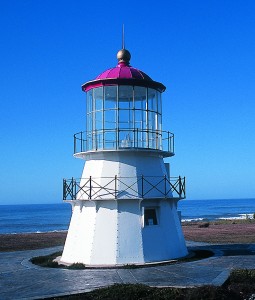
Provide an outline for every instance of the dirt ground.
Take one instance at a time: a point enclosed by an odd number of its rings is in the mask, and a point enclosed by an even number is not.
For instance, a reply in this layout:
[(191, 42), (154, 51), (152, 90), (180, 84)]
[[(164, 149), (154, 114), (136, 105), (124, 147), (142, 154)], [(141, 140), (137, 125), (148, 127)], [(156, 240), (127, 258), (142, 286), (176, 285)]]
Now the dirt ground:
[(199, 227), (202, 225), (198, 223), (186, 225), (184, 223), (182, 227), (184, 234), (186, 240), (199, 241), (197, 242), (220, 243), (255, 243), (255, 222), (248, 223), (239, 223), (219, 224), (211, 222), (208, 227)]
[[(222, 223), (216, 223), (212, 222), (204, 223), (199, 222), (195, 223), (186, 223), (182, 224), (184, 235), (186, 240), (214, 243), (255, 243), (255, 221), (240, 223), (233, 221)], [(49, 233), (40, 233), (18, 234), (0, 234), (0, 252), (9, 251), (30, 250), (51, 247), (60, 245), (64, 245), (67, 232), (51, 232)]]

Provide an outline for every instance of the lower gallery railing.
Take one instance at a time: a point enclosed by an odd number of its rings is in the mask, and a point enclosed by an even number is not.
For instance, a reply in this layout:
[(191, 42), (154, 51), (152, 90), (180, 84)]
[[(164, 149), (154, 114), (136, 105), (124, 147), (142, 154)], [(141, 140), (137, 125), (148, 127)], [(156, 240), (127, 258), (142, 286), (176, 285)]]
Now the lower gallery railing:
[(185, 177), (172, 177), (168, 178), (167, 176), (156, 177), (150, 176), (128, 177), (107, 177), (95, 178), (93, 177), (77, 179), (63, 179), (63, 200), (73, 200), (80, 199), (78, 200), (123, 199), (144, 199), (167, 198), (183, 199), (186, 197), (185, 192)]

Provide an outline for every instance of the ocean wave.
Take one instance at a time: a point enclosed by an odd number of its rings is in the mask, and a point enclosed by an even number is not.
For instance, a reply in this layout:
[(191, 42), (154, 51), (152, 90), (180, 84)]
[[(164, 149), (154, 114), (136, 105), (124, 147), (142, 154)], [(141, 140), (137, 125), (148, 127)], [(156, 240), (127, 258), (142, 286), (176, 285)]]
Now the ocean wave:
[(8, 232), (0, 233), (1, 234), (9, 234), (13, 235), (20, 234), (36, 234), (51, 233), (66, 232), (68, 231), (66, 230), (52, 230), (48, 231), (35, 231), (23, 232), (25, 231), (19, 232)]
[(239, 214), (238, 216), (226, 217), (220, 217), (217, 219), (224, 220), (234, 220), (249, 219), (254, 219), (254, 214)]
[(185, 218), (187, 219), (182, 219), (181, 222), (193, 222), (206, 220), (208, 219), (202, 218)]
[(247, 214), (240, 214), (233, 216), (212, 216), (192, 218), (183, 218), (182, 217), (181, 222), (190, 222), (207, 221), (225, 220), (239, 220), (250, 219), (254, 219), (254, 214), (249, 213)]

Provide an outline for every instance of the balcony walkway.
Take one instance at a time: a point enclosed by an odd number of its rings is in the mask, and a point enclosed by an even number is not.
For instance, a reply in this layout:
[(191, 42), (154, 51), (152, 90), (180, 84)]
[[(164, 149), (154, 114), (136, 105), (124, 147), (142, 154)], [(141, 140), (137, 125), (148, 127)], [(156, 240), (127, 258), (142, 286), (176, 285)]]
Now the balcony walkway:
[(168, 178), (167, 176), (149, 176), (127, 177), (107, 177), (95, 178), (90, 176), (89, 178), (73, 179), (63, 179), (63, 200), (74, 200), (78, 199), (87, 200), (128, 199), (145, 199), (168, 198), (179, 200), (186, 198), (185, 185), (185, 177), (172, 177)]
[(178, 287), (189, 287), (205, 285), (222, 285), (227, 278), (231, 270), (236, 268), (247, 269), (255, 269), (255, 244), (211, 245), (203, 243), (186, 242), (189, 250), (204, 249), (213, 251), (215, 255), (209, 258), (191, 262), (183, 262), (176, 264), (170, 264), (162, 266), (152, 266), (143, 268), (129, 269), (104, 269), (70, 270), (64, 269), (44, 268), (34, 265), (29, 262), (30, 258), (35, 256), (46, 255), (62, 249), (64, 247), (58, 247), (36, 250), (0, 253), (0, 298), (5, 300), (9, 299), (13, 300), (18, 299), (44, 299), (49, 297), (87, 292), (97, 288), (111, 285), (115, 283), (139, 283), (157, 287), (175, 286)]

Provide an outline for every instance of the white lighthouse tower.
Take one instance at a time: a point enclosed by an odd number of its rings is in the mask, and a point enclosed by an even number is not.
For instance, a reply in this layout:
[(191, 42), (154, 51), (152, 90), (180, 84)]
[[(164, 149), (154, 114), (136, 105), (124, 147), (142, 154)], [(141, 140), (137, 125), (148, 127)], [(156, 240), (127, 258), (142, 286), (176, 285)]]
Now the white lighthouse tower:
[(61, 260), (64, 263), (83, 263), (87, 265), (105, 265), (142, 264), (150, 262), (158, 262), (186, 256), (187, 250), (177, 210), (177, 202), (185, 197), (185, 178), (178, 177), (170, 178), (169, 165), (164, 163), (164, 158), (174, 156), (174, 137), (172, 133), (162, 130), (162, 94), (165, 89), (164, 85), (153, 80), (143, 72), (129, 65), (131, 56), (128, 50), (122, 49), (117, 54), (118, 62), (117, 66), (102, 73), (95, 79), (82, 85), (82, 89), (86, 94), (86, 113), (87, 131), (74, 134), (74, 156), (85, 160), (84, 168), (81, 179), (64, 180), (64, 201), (72, 203), (72, 216)]

